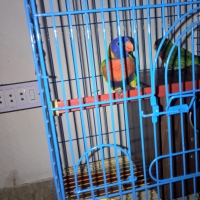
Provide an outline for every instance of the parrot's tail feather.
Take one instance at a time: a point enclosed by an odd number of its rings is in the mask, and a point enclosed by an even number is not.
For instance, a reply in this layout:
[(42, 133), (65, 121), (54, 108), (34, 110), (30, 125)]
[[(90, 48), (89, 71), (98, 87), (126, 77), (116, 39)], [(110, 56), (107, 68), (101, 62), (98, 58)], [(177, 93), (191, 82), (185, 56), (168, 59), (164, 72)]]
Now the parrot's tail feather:
[(130, 83), (130, 86), (134, 88), (138, 87), (137, 86), (137, 78), (135, 73), (133, 79)]
[(130, 85), (131, 87), (136, 88), (137, 86), (137, 84), (135, 80), (131, 82)]

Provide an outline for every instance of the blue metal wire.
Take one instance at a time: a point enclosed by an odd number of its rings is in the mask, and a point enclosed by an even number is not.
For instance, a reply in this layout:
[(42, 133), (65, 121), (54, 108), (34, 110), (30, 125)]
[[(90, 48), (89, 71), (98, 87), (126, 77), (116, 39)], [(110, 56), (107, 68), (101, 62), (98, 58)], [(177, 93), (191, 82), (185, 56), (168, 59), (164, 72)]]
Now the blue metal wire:
[[(142, 20), (143, 21), (147, 19), (148, 18), (143, 16), (141, 17), (136, 17), (136, 19), (134, 20), (138, 21)], [(76, 24), (72, 24), (73, 27), (77, 27), (82, 26), (87, 24), (83, 23), (78, 23)], [(116, 20), (112, 20), (106, 21), (105, 19), (105, 24), (116, 23)], [(41, 26), (40, 29), (46, 29), (44, 28), (52, 29), (53, 27), (49, 25), (47, 26)], [(62, 25), (57, 25), (58, 30), (60, 28), (64, 28), (69, 27), (69, 25), (65, 25), (61, 26)], [(123, 19), (119, 21), (122, 22), (130, 22), (130, 24), (132, 20), (130, 19)], [(162, 19), (162, 16), (158, 16), (154, 17), (150, 16), (150, 19)], [(95, 22), (90, 22), (90, 25), (98, 25), (102, 23), (103, 22), (100, 22), (96, 21), (98, 22), (93, 23)], [(176, 17), (178, 15), (174, 14), (170, 14), (172, 15), (165, 15), (166, 18), (172, 17)], [(130, 35), (132, 35), (132, 30), (130, 30)], [(131, 18), (130, 16), (129, 14), (129, 18)], [(131, 12), (131, 10), (128, 11)], [(96, 14), (95, 12), (94, 14)]]
[[(170, 51), (165, 66), (165, 76), (166, 105), (165, 110), (160, 111), (157, 104), (156, 83), (156, 70), (160, 51), (165, 39), (171, 34), (175, 33), (175, 29), (183, 19), (200, 9), (200, 7), (193, 8), (199, 1), (182, 2), (177, 0), (172, 3), (161, 0), (159, 4), (150, 4), (152, 1), (146, 0), (146, 5), (136, 5), (136, 1), (130, 0), (126, 3), (121, 0), (121, 6), (118, 0), (113, 1), (114, 7), (108, 1), (108, 8), (105, 8), (105, 1), (98, 2), (85, 0), (78, 2), (65, 0), (66, 11), (55, 12), (55, 6), (53, 0), (49, 0), (50, 13), (37, 13), (35, 0), (31, 0), (30, 6), (28, 0), (24, 0), (34, 62), (36, 70), (39, 88), (41, 95), (42, 108), (55, 185), (57, 198), (62, 200), (66, 199), (63, 178), (63, 166), (61, 160), (61, 151), (58, 144), (69, 146), (71, 156), (66, 158), (71, 164), (73, 168), (75, 187), (74, 191), (76, 199), (80, 200), (85, 193), (90, 193), (92, 199), (110, 198), (118, 196), (121, 200), (125, 194), (131, 194), (133, 199), (137, 199), (136, 192), (145, 192), (145, 199), (149, 198), (148, 190), (156, 188), (158, 200), (163, 197), (159, 188), (169, 184), (169, 198), (173, 199), (174, 194), (173, 187), (174, 183), (180, 181), (183, 200), (185, 194), (186, 180), (193, 179), (194, 197), (196, 199), (196, 183), (200, 174), (198, 160), (199, 149), (197, 144), (198, 140), (196, 116), (196, 93), (200, 91), (195, 84), (195, 58), (194, 51), (192, 51), (192, 90), (184, 91), (182, 86), (181, 59), (181, 38), (191, 31), (191, 49), (195, 50), (195, 28), (200, 22), (192, 20), (192, 24), (181, 31)], [(115, 35), (119, 36), (119, 44), (122, 76), (125, 76), (121, 35), (129, 34), (125, 29), (127, 24), (131, 27), (130, 34), (134, 38), (135, 59), (138, 96), (128, 97), (124, 89), (122, 99), (112, 99), (111, 78), (109, 67), (108, 42), (106, 39), (108, 35), (113, 39)], [(138, 180), (134, 174), (134, 168), (132, 158), (130, 134), (133, 132), (129, 126), (130, 120), (128, 114), (128, 101), (137, 101), (139, 113), (134, 113), (138, 116), (140, 132), (141, 157), (142, 170), (144, 178), (142, 185), (138, 186), (134, 183)], [(53, 33), (58, 71), (61, 80), (48, 81), (47, 68), (44, 59), (40, 29), (52, 29)], [(171, 55), (176, 47), (178, 51), (178, 75), (179, 91), (175, 93), (169, 93), (168, 84), (168, 68)], [(63, 28), (70, 29), (70, 44), (66, 44), (71, 48), (73, 66), (62, 66), (60, 41), (66, 42), (58, 37), (58, 28), (64, 32)], [(184, 124), (184, 115), (193, 109), (194, 133), (194, 148), (187, 151), (186, 146)], [(147, 162), (146, 141), (144, 136), (146, 136), (143, 118), (151, 117), (153, 131), (152, 135), (153, 141), (154, 158), (148, 166)], [(162, 154), (158, 143), (160, 134), (157, 128), (158, 117), (166, 114), (167, 125), (168, 154)], [(104, 94), (104, 85), (102, 77), (98, 74), (102, 56), (101, 47), (101, 41), (104, 49), (108, 83), (108, 99), (101, 101), (97, 100), (99, 87)], [(161, 19), (163, 38), (153, 61), (152, 40), (153, 31), (151, 23), (151, 19)], [(54, 111), (64, 111), (68, 139), (63, 137), (58, 141), (53, 114)], [(61, 98), (64, 102), (64, 107), (52, 108), (49, 84), (57, 85), (59, 82), (61, 86)], [(140, 94), (141, 85), (140, 80), (141, 68), (149, 68), (151, 94)], [(108, 183), (105, 163), (106, 151), (109, 158), (114, 158), (117, 181)], [(91, 162), (100, 161), (103, 181), (102, 185), (95, 185), (93, 181), (93, 172), (91, 168)], [(78, 178), (80, 165), (85, 160), (89, 182), (89, 187), (81, 188)], [(129, 160), (130, 177), (122, 181), (121, 174), (122, 170), (119, 164), (119, 155), (125, 156)], [(69, 84), (76, 83), (77, 105), (67, 105), (67, 100), (73, 98), (71, 92), (66, 90), (65, 84)], [(160, 173), (159, 162), (169, 158), (169, 177), (164, 179)], [(187, 173), (187, 166), (186, 157), (190, 154), (195, 154), (195, 173)], [(182, 156), (183, 174), (177, 176), (174, 170), (174, 161), (177, 156)], [(176, 113), (180, 118), (180, 133), (173, 133), (171, 118)], [(174, 134), (181, 134), (181, 151), (173, 152)], [(142, 48), (138, 44), (142, 36), (142, 43), (150, 60), (145, 57), (143, 61), (144, 67), (140, 64)], [(147, 98), (152, 107), (152, 113), (144, 113), (142, 103)], [(70, 113), (72, 109), (79, 109), (80, 121), (74, 116), (72, 121), (76, 124), (71, 125)], [(147, 27), (142, 27), (146, 30), (140, 35), (137, 25), (139, 20), (147, 22)], [(83, 28), (86, 32), (81, 43), (79, 34), (75, 37), (74, 29)], [(43, 17), (50, 17), (52, 25), (40, 25), (38, 20)], [(92, 103), (83, 103), (82, 98), (88, 95), (95, 97)], [(151, 9), (161, 9), (161, 16), (151, 16)], [(166, 27), (170, 17), (178, 18), (171, 27)], [(191, 10), (181, 15), (181, 6), (189, 6)], [(67, 20), (67, 24), (57, 23), (56, 16)], [(116, 32), (111, 27), (107, 30), (107, 24), (116, 23)], [(125, 191), (121, 188), (126, 184), (131, 184), (132, 188)], [(167, 8), (176, 8), (176, 14), (169, 14)], [(64, 67), (68, 67), (68, 79), (64, 79)], [(97, 197), (96, 192), (101, 189), (105, 191), (104, 195)], [(36, 44), (38, 48), (40, 60), (40, 66), (36, 57)], [(116, 186), (118, 191), (110, 193), (108, 188)], [(121, 111), (116, 103), (123, 103), (123, 114)], [(179, 105), (172, 106), (172, 101), (179, 99)], [(115, 120), (118, 116), (119, 130), (116, 130), (116, 124)], [(142, 17), (137, 18), (137, 11), (141, 11)], [(78, 159), (76, 155), (75, 142), (78, 147)], [(129, 19), (125, 19), (125, 12), (129, 12)], [(70, 67), (74, 72), (74, 76), (70, 77)], [(126, 139), (126, 144), (123, 148), (123, 135)], [(156, 182), (149, 184), (147, 177)], [(116, 20), (112, 20), (112, 13), (116, 14)], [(126, 88), (125, 78), (122, 82), (123, 88)], [(105, 104), (109, 105), (108, 109), (100, 107)], [(190, 103), (186, 104), (183, 101), (190, 98)], [(95, 34), (90, 34), (93, 27), (95, 28)], [(75, 125), (75, 134), (70, 128)], [(96, 61), (95, 49), (99, 55)], [(105, 144), (104, 137), (106, 137), (109, 144)], [(117, 111), (117, 116), (114, 115), (115, 107)], [(84, 110), (91, 106), (92, 110)], [(32, 14), (28, 13), (31, 6)], [(35, 34), (37, 42), (33, 40)], [(103, 108), (103, 115), (99, 112)], [(123, 118), (125, 123), (119, 122)], [(108, 113), (111, 117), (109, 123)], [(103, 41), (99, 40), (103, 35)], [(149, 166), (149, 172), (145, 171)], [(92, 22), (91, 13), (94, 18)], [(79, 21), (79, 14), (82, 22)], [(123, 26), (124, 31), (120, 32)], [(79, 144), (83, 145), (82, 150)], [(97, 153), (96, 158), (93, 152)], [(152, 172), (155, 166), (155, 173)], [(147, 41), (144, 40), (147, 35)], [(94, 42), (96, 38), (96, 46)]]
[[(97, 49), (98, 55), (101, 55), (100, 46), (100, 41), (99, 37), (100, 35), (98, 25), (99, 24), (103, 23), (101, 22), (97, 22), (98, 18), (97, 20), (97, 15), (95, 12), (95, 33), (97, 33)], [(110, 132), (108, 130), (108, 120), (107, 113), (108, 113), (106, 109), (107, 108), (103, 108), (103, 115), (105, 119), (105, 125), (106, 133)], [(103, 95), (105, 92), (104, 85), (104, 81), (102, 75), (101, 76), (100, 82), (100, 87), (102, 91)], [(110, 143), (109, 134), (105, 134), (106, 139), (107, 143)], [(102, 61), (101, 57), (99, 56), (98, 62), (100, 67), (101, 64), (101, 60)], [(108, 157), (111, 157), (111, 153), (109, 148), (108, 151)], [(93, 0), (94, 6), (95, 9), (96, 7), (96, 5), (95, 0)], [(100, 122), (102, 125), (102, 119), (100, 114)], [(90, 22), (91, 26), (93, 23)], [(96, 77), (99, 75), (94, 76)], [(103, 132), (102, 135), (104, 135)], [(102, 126), (101, 129), (103, 128)]]
[[(63, 184), (62, 174), (59, 150), (57, 140), (55, 131), (55, 127), (53, 119), (52, 112), (49, 112), (48, 114), (50, 122), (52, 133), (52, 135), (48, 135), (48, 137), (52, 137), (53, 139), (54, 148), (50, 149), (52, 152), (54, 149), (55, 153), (56, 162), (52, 162), (52, 165), (56, 165), (57, 163), (58, 173), (58, 178), (56, 175), (55, 178), (59, 180), (54, 181), (56, 182), (58, 181), (60, 185), (60, 188), (57, 188), (57, 196), (61, 191), (61, 197), (64, 198), (65, 198), (65, 194)], [(43, 76), (46, 76), (46, 71), (45, 67), (43, 51), (42, 49), (40, 33), (37, 19), (35, 16), (36, 11), (35, 2), (32, 0), (31, 1), (31, 6), (34, 17), (33, 19), (34, 21), (34, 27), (35, 27), (37, 43), (39, 52), (40, 60), (41, 67)], [(51, 101), (49, 93), (48, 83), (47, 79), (44, 79), (44, 83), (46, 99), (47, 101), (46, 100), (47, 105), (46, 105), (49, 109), (51, 106)], [(42, 90), (41, 85), (39, 85), (41, 92)], [(48, 119), (46, 119), (46, 123), (48, 123)], [(42, 99), (43, 100), (42, 102), (44, 103), (44, 100)], [(45, 106), (44, 107), (45, 109)], [(59, 196), (60, 198), (60, 195)]]
[[(50, 62), (51, 73), (53, 77), (56, 77), (55, 74), (54, 62), (53, 61), (51, 45), (51, 41), (49, 37), (49, 33), (48, 28), (45, 28), (45, 37), (48, 49), (49, 62)], [(67, 152), (66, 147), (65, 145), (62, 145), (64, 157), (64, 161), (61, 160), (62, 165), (68, 167), (69, 167)], [(62, 140), (65, 140), (65, 138), (63, 124), (61, 117), (59, 117), (58, 120), (60, 132), (60, 134), (62, 138)], [(57, 85), (55, 81), (53, 84), (54, 94), (55, 92), (55, 98), (57, 99), (59, 98)], [(45, 12), (45, 5), (43, 0), (41, 1), (40, 2), (42, 12)], [(43, 22), (46, 27), (48, 26), (47, 19), (45, 18), (43, 18)], [(66, 47), (64, 44), (65, 54), (66, 56)], [(63, 37), (63, 40), (65, 44), (65, 37)], [(62, 21), (62, 17), (60, 17), (61, 19), (61, 24), (63, 24)], [(61, 28), (62, 32), (64, 32), (63, 28)]]
[[(166, 31), (165, 18), (165, 7), (162, 7), (162, 34), (165, 35)], [(161, 0), (162, 2), (160, 3), (165, 4), (164, 1), (165, 0)]]
[[(92, 41), (92, 39), (94, 40), (93, 36), (92, 35), (92, 28), (91, 19), (90, 21), (91, 16), (88, 16), (88, 24), (90, 32), (91, 40), (92, 53), (93, 59), (94, 61), (95, 57), (94, 52), (95, 46)], [(101, 121), (102, 116), (99, 113), (99, 109), (98, 111), (98, 115), (99, 119), (98, 124), (97, 122), (96, 124), (96, 120), (94, 120), (95, 133), (97, 132), (101, 129), (102, 119)], [(99, 67), (99, 63), (100, 63), (99, 61), (97, 66), (95, 63), (96, 62), (93, 62), (94, 66), (94, 77), (98, 76), (97, 75), (97, 70)], [(98, 29), (98, 27), (96, 23), (95, 30), (95, 35), (98, 39), (99, 38)], [(97, 80), (95, 77), (95, 81), (97, 88), (96, 87), (97, 91), (97, 95), (99, 90), (97, 84)], [(92, 110), (93, 118), (95, 118), (95, 114), (94, 110)], [(96, 137), (96, 142), (97, 146), (99, 144), (98, 141), (98, 137)], [(100, 52), (99, 43), (98, 44), (97, 42), (98, 51)], [(99, 161), (101, 159), (99, 153), (98, 152), (98, 157)], [(97, 123), (98, 125), (98, 129), (99, 127), (98, 131), (96, 130), (97, 128), (96, 129), (96, 125)], [(101, 154), (102, 152), (104, 156), (105, 154), (105, 152), (100, 151)], [(95, 14), (97, 13), (93, 13), (93, 16), (97, 15)], [(103, 142), (103, 136), (102, 138), (102, 144)], [(89, 72), (89, 67), (88, 69), (88, 74)], [(87, 0), (87, 4), (88, 4), (88, 0)], [(92, 94), (93, 94), (92, 90), (91, 93)], [(99, 135), (98, 135), (99, 137), (101, 136)], [(94, 1), (93, 2), (95, 5)], [(97, 41), (99, 42), (99, 40)], [(89, 53), (91, 53), (90, 51)], [(100, 55), (100, 53), (98, 54)], [(96, 119), (98, 119), (97, 117)], [(104, 157), (105, 159), (105, 156)]]
[[(36, 57), (36, 46), (35, 35), (33, 32), (33, 24), (31, 23), (30, 10), (31, 9), (29, 4), (28, 4), (27, 0), (25, 0), (24, 3), (26, 14), (28, 27), (29, 29), (29, 34), (31, 39), (32, 53), (35, 66), (35, 69), (37, 73), (37, 77), (39, 90), (41, 94), (44, 92), (42, 88), (42, 84), (41, 80), (39, 76), (39, 70), (38, 61)], [(48, 144), (48, 148), (52, 150), (50, 153), (50, 157), (51, 163), (55, 163), (56, 163), (53, 153), (54, 148), (50, 141), (51, 135), (51, 133), (48, 126), (49, 126), (48, 121), (49, 121), (47, 117), (46, 109), (43, 105), (42, 109), (44, 120), (46, 123), (45, 122), (46, 135)], [(58, 172), (57, 165), (55, 164), (54, 165), (52, 164), (52, 169), (56, 191), (56, 195), (59, 200), (61, 196), (60, 191), (60, 186), (58, 182)], [(43, 95), (40, 95), (41, 102), (44, 102), (44, 98)]]
[[(120, 55), (120, 61), (121, 65), (122, 77), (124, 77), (125, 77), (124, 70), (124, 64), (122, 50), (122, 44), (120, 25), (120, 21), (119, 23), (120, 16), (118, 11), (116, 11), (117, 25), (117, 32), (120, 39), (119, 38)], [(119, 163), (118, 161), (117, 150), (115, 147), (115, 156), (116, 160), (117, 172), (118, 186), (120, 194), (120, 199), (124, 198), (122, 196), (122, 190), (120, 182), (121, 182), (120, 177), (120, 172), (118, 164)], [(127, 105), (125, 100), (126, 96), (126, 94), (125, 90), (123, 90), (124, 96), (124, 103), (125, 117), (125, 121), (127, 129), (130, 126), (127, 126), (128, 121), (127, 114)], [(125, 82), (124, 78), (122, 80), (122, 87), (126, 89)], [(118, 2), (119, 1), (115, 0), (116, 7), (118, 7)], [(114, 141), (116, 145), (116, 137), (114, 134)], [(131, 152), (130, 147), (129, 145), (129, 152)], [(129, 155), (131, 155), (130, 153)], [(129, 137), (129, 134), (128, 135)]]
[[(133, 8), (132, 13), (133, 18), (132, 23), (133, 30), (135, 41), (134, 39), (135, 48), (136, 54), (135, 52), (136, 60), (136, 72), (137, 80), (138, 94), (138, 107), (139, 111), (142, 111), (141, 99), (139, 98), (141, 97), (139, 92), (140, 86), (139, 66), (139, 62), (138, 58), (139, 58), (138, 46), (137, 25), (135, 20), (136, 16), (136, 13), (134, 9)], [(140, 131), (141, 139), (142, 157), (143, 172), (144, 176), (144, 184), (147, 185), (146, 165), (146, 159), (145, 152), (144, 147), (145, 149), (144, 141), (144, 137), (143, 122), (142, 115), (139, 115)], [(145, 196), (148, 197), (148, 192), (146, 187), (145, 190)], [(132, 5), (135, 5), (135, 1), (132, 0)]]
[[(80, 35), (77, 34), (78, 48), (79, 55), (80, 59), (81, 73), (82, 77), (84, 77), (84, 78), (81, 79), (82, 80), (83, 88), (83, 92), (84, 96), (87, 96), (86, 88), (84, 71), (83, 60), (82, 51), (80, 51), (81, 47), (79, 39)], [(88, 123), (89, 134), (91, 137), (92, 133), (92, 129), (91, 126), (92, 126), (90, 122), (91, 122), (89, 112), (90, 111), (86, 111), (86, 120)], [(89, 79), (90, 86), (89, 90), (90, 88), (90, 93), (92, 92), (91, 85), (91, 83), (90, 78), (92, 77), (88, 77)], [(92, 147), (94, 146), (93, 143), (92, 139), (90, 137), (90, 146)], [(88, 64), (88, 54), (86, 49), (86, 56), (87, 66)], [(72, 4), (73, 2), (73, 10), (75, 10), (75, 3), (73, 0)], [(84, 33), (84, 43), (86, 47), (86, 42), (85, 35)], [(76, 15), (75, 17), (74, 15), (75, 21), (76, 25), (78, 20), (77, 21)], [(76, 28), (79, 26), (75, 26), (77, 33), (79, 29)], [(93, 161), (94, 160), (94, 156), (92, 156)], [(83, 15), (82, 17), (82, 22), (83, 20)], [(89, 68), (88, 70), (88, 75), (89, 73)], [(94, 117), (94, 112), (93, 115)], [(97, 138), (96, 141), (97, 143)], [(80, 81), (80, 77), (79, 79)], [(79, 148), (79, 145), (78, 146)]]
[[(159, 156), (152, 161), (149, 168), (149, 171), (152, 178), (153, 179), (156, 181), (160, 181), (164, 182), (167, 180), (163, 179), (165, 180), (160, 179), (156, 179), (153, 175), (151, 171), (153, 170), (151, 170), (154, 164), (157, 160), (162, 160), (160, 159), (168, 158), (170, 156), (174, 157), (177, 156), (187, 154), (193, 153), (197, 150), (198, 152), (200, 149), (200, 148), (196, 148), (198, 149), (193, 149), (181, 151), (179, 152), (171, 153), (170, 155), (168, 154)], [(181, 177), (185, 175), (183, 175), (178, 176)]]
[[(181, 82), (182, 84), (181, 69), (182, 69), (181, 64), (181, 49), (180, 42), (179, 40), (178, 47), (178, 62), (179, 60), (178, 64), (179, 68), (178, 70), (179, 86), (180, 98), (179, 96), (180, 104), (181, 106), (183, 102), (182, 93), (182, 86)], [(183, 124), (183, 113), (180, 113), (180, 123), (182, 128), (181, 129), (181, 133), (182, 147), (183, 152), (185, 149), (184, 133)], [(185, 176), (186, 174), (186, 169), (185, 154), (183, 154), (183, 172)], [(180, 6), (177, 6), (177, 13), (178, 19), (179, 19), (181, 15)], [(185, 191), (184, 190), (184, 181), (181, 182), (182, 188), (182, 198), (184, 198)], [(172, 186), (170, 183), (170, 188), (172, 188)], [(182, 30), (181, 29), (180, 27), (180, 34)], [(178, 0), (177, 1), (178, 3)]]
[[(110, 106), (110, 112), (112, 117), (114, 118), (114, 114), (113, 107), (112, 103), (111, 90), (110, 73), (108, 61), (108, 53), (106, 53), (106, 70), (108, 73), (108, 85), (109, 93), (109, 97), (111, 101), (109, 102)], [(102, 22), (103, 31), (104, 47), (104, 52), (107, 52), (106, 35), (105, 29), (104, 16), (104, 12), (101, 12)], [(114, 120), (112, 120), (112, 134), (114, 141), (115, 146), (116, 144), (116, 138)], [(118, 187), (120, 190), (121, 191), (121, 185), (119, 185), (119, 179), (120, 175), (119, 172), (119, 168), (118, 164), (116, 165), (117, 167), (118, 185)], [(114, 148), (115, 152), (116, 163), (118, 163), (117, 161), (118, 161), (116, 148)], [(101, 8), (103, 8), (103, 1), (101, 0), (100, 3)], [(107, 193), (106, 196), (108, 196)], [(121, 194), (121, 192), (119, 193)]]
[(192, 1), (194, 2), (187, 2), (171, 3), (159, 4), (155, 4), (139, 6), (131, 6), (125, 7), (107, 8), (96, 9), (84, 10), (68, 11), (60, 12), (56, 12), (42, 13), (38, 13), (34, 15), (37, 17), (42, 17), (47, 16), (45, 17), (52, 16), (59, 16), (73, 14), (78, 14), (95, 13), (101, 13), (102, 11), (105, 12), (118, 11), (133, 10), (133, 9), (137, 10), (149, 8), (157, 8), (168, 7), (180, 5), (184, 6), (185, 5), (197, 4), (197, 1)]
[[(152, 47), (151, 36), (152, 35), (151, 28), (150, 14), (150, 10), (151, 9), (147, 8), (147, 14), (148, 18), (147, 16), (148, 28), (148, 46)], [(154, 145), (155, 157), (159, 156), (158, 155), (157, 141), (157, 137), (156, 122), (154, 122), (153, 125), (154, 141)], [(149, 59), (150, 67), (150, 75), (152, 78), (153, 69), (152, 52), (152, 48), (148, 48), (149, 54), (150, 61)], [(157, 179), (159, 177), (158, 170), (158, 162), (156, 162), (156, 175)], [(160, 199), (160, 191), (158, 186), (157, 185), (158, 199)], [(155, 83), (155, 81), (156, 80), (151, 78), (151, 84), (152, 86), (154, 81)], [(149, 0), (146, 0), (146, 4), (149, 5)], [(155, 102), (152, 102), (152, 99), (151, 102), (152, 106)], [(146, 196), (146, 199), (148, 199), (148, 196)], [(165, 8), (162, 8), (163, 13), (164, 12), (163, 9)], [(164, 15), (165, 14), (161, 15), (164, 16)]]
[[(112, 132), (106, 131), (106, 132), (101, 134), (102, 136), (106, 135), (104, 136), (110, 136), (108, 135), (112, 134)], [(121, 129), (117, 131), (114, 132), (118, 133), (122, 133), (123, 135), (123, 131), (125, 134), (126, 129)], [(93, 135), (89, 136), (91, 135), (87, 136), (85, 137), (91, 139), (91, 138), (94, 137), (96, 138), (98, 135), (99, 134), (95, 134)], [(77, 137), (79, 138), (72, 139), (72, 141), (79, 140), (83, 139), (83, 137)], [(66, 141), (61, 140), (63, 141), (59, 141), (59, 143), (62, 143), (69, 142), (69, 140), (64, 140)], [(133, 128), (130, 128), (131, 131)], [(110, 155), (109, 158), (111, 157)]]
[[(79, 166), (82, 159), (90, 153), (88, 152), (90, 152), (97, 149), (106, 148), (104, 147), (114, 148), (114, 150), (119, 150), (123, 152), (128, 159), (129, 160), (130, 172), (130, 176), (129, 180), (125, 181), (121, 181), (120, 184), (131, 183), (133, 186), (134, 184), (132, 183), (136, 181), (136, 178), (134, 177), (133, 170), (130, 169), (134, 169), (133, 166), (130, 155), (123, 149), (121, 147), (114, 145), (116, 144), (111, 145), (113, 144), (102, 144), (92, 148), (83, 154), (81, 158), (79, 160), (76, 167), (76, 172), (78, 168), (78, 166)], [(113, 184), (107, 184), (102, 186), (98, 186), (93, 188), (85, 189), (81, 191), (78, 192), (87, 192), (91, 190), (94, 191), (92, 190), (103, 189), (107, 189), (104, 187), (108, 186), (106, 187), (114, 186), (117, 184), (115, 183)], [(121, 196), (122, 196), (123, 192), (119, 190), (118, 194)], [(110, 194), (109, 196), (107, 192), (106, 194), (106, 198), (110, 197)], [(135, 190), (135, 188), (132, 188), (132, 190)], [(117, 164), (116, 167), (119, 167)]]
[[(68, 21), (70, 25), (71, 38), (70, 36), (71, 42), (72, 50), (74, 62), (74, 68), (76, 80), (76, 83), (78, 96), (80, 107), (82, 103), (80, 100), (81, 96), (80, 89), (80, 84), (78, 80), (78, 69), (77, 58), (76, 54), (74, 38), (73, 31), (71, 15), (68, 15)], [(82, 109), (80, 110), (81, 124), (82, 131), (84, 138), (84, 146), (86, 152), (88, 150), (88, 146), (86, 138), (86, 131), (85, 127), (84, 120), (83, 110)], [(86, 156), (86, 160), (88, 171), (89, 177), (90, 187), (93, 188), (93, 185), (91, 172), (89, 166), (89, 158), (87, 154)], [(70, 10), (70, 2), (66, 0), (67, 10)], [(78, 182), (78, 180), (76, 176), (75, 175), (76, 190), (78, 190), (77, 180)], [(93, 189), (91, 192), (92, 194), (92, 198), (95, 198)], [(80, 199), (80, 196), (77, 194), (78, 199)], [(74, 168), (74, 173), (76, 173), (75, 169)]]
[[(197, 174), (198, 172), (198, 161), (197, 144), (197, 134), (196, 119), (197, 115), (196, 117), (196, 101), (194, 101), (193, 108), (193, 113), (194, 129), (194, 141), (195, 157), (195, 170)], [(196, 81), (195, 77), (195, 73), (194, 58), (194, 51), (192, 51), (192, 84), (193, 94), (195, 97), (195, 79)], [(196, 200), (196, 192), (197, 194), (196, 187), (196, 179), (194, 176), (193, 181), (194, 195), (194, 199)], [(194, 29), (192, 26), (191, 42), (192, 40), (192, 49), (194, 49), (194, 39), (192, 38), (196, 38), (194, 36)], [(193, 5), (190, 5), (190, 9), (193, 9)], [(192, 15), (192, 23), (194, 23), (194, 20)]]
[[(107, 185), (106, 178), (106, 174), (104, 162), (104, 155), (102, 147), (101, 148), (102, 143), (101, 130), (100, 122), (101, 121), (97, 120), (98, 124), (97, 125), (98, 135), (100, 147), (100, 156), (102, 163), (103, 179), (104, 179), (105, 191), (107, 197), (108, 195), (108, 191), (106, 185)], [(94, 93), (94, 97), (95, 101), (94, 104), (96, 103), (97, 95), (98, 95), (97, 90), (97, 88), (95, 79), (94, 75), (95, 77), (94, 63), (93, 56), (90, 56), (89, 59), (90, 72), (92, 73), (92, 86)], [(86, 12), (85, 17), (86, 24), (87, 36), (87, 47), (89, 50), (89, 54), (92, 55), (91, 39), (89, 24), (88, 14)], [(96, 105), (95, 104), (95, 109), (96, 119), (98, 119), (100, 118), (98, 106)], [(86, 9), (88, 8), (86, 0), (84, 0), (84, 8)], [(93, 190), (92, 191), (93, 193)]]

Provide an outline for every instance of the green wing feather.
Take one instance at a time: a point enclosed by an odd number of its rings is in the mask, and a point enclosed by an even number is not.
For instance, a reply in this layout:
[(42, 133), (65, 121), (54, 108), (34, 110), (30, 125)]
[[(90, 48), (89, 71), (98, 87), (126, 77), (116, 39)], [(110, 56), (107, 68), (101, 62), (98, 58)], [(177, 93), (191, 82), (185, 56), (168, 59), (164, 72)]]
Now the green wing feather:
[[(180, 50), (181, 60), (181, 68), (185, 68), (185, 67), (193, 65), (192, 64), (192, 53), (182, 47)], [(178, 58), (178, 46), (176, 46), (173, 51), (170, 58), (169, 63), (169, 67), (174, 69), (177, 70), (179, 65)], [(173, 45), (173, 44), (169, 39), (169, 43), (168, 41), (167, 46), (165, 50), (165, 54), (166, 56), (164, 61), (166, 64), (167, 58)], [(195, 55), (194, 56), (194, 63), (195, 65), (200, 64), (200, 57)]]
[(106, 81), (107, 81), (103, 73), (103, 69), (102, 71), (103, 66), (107, 65), (106, 64), (106, 60), (105, 60), (103, 61), (102, 61), (100, 69), (100, 71)]
[[(102, 61), (100, 69), (101, 74), (102, 74), (105, 81), (108, 82), (108, 81), (104, 75), (102, 70), (103, 66), (106, 66), (106, 59)], [(112, 58), (110, 58), (111, 52), (111, 48), (109, 44), (107, 55), (108, 53), (108, 60)]]
[[(137, 78), (136, 73), (135, 71), (132, 75), (131, 79), (130, 80), (130, 86), (134, 88), (138, 87), (137, 86)], [(136, 68), (135, 56), (132, 54), (128, 54), (129, 58), (130, 58), (134, 61), (135, 67)]]

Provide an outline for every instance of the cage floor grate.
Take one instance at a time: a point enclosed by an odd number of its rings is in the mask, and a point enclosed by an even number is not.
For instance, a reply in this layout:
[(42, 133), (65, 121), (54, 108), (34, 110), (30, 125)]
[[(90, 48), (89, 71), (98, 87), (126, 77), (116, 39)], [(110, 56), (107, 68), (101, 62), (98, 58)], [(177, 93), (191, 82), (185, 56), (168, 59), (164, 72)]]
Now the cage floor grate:
[[(75, 185), (74, 174), (73, 167), (70, 167), (63, 170), (63, 177), (66, 195), (66, 197), (71, 198), (76, 198), (76, 194), (74, 193)], [(95, 162), (91, 162), (89, 167), (92, 178), (93, 187), (96, 188), (95, 187), (104, 185), (103, 173), (102, 166), (102, 161), (97, 161)], [(117, 182), (117, 170), (115, 160), (115, 158), (110, 158), (112, 159), (108, 159), (104, 160), (104, 165), (106, 173), (106, 183), (108, 184), (112, 184)], [(77, 173), (77, 177), (78, 187), (82, 189), (82, 190), (91, 188), (90, 187), (90, 185), (88, 172), (88, 168), (86, 164), (83, 164), (78, 167)], [(125, 181), (129, 179), (130, 173), (130, 168), (128, 159), (124, 156), (119, 156), (121, 157), (118, 157), (120, 173), (120, 179), (121, 181)], [(140, 167), (135, 167), (137, 166), (133, 163), (134, 176), (138, 178), (135, 182), (135, 186), (138, 187), (142, 186), (144, 183), (144, 178)], [(97, 197), (105, 195), (105, 190), (103, 189), (98, 189), (94, 191), (95, 196)], [(119, 192), (119, 190), (118, 186), (111, 186), (113, 187), (108, 187), (108, 192), (109, 194), (117, 192)], [(129, 182), (128, 184), (123, 184), (122, 187), (122, 191), (129, 190), (133, 187), (132, 186)], [(80, 198), (91, 198), (91, 192), (85, 192), (81, 193)]]

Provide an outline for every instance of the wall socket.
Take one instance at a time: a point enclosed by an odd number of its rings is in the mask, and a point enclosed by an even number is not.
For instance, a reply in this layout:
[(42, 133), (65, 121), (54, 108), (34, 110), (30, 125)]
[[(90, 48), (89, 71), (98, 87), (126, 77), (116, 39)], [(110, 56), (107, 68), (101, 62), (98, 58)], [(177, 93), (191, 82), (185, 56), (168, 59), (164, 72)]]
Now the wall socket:
[(30, 108), (38, 107), (41, 106), (37, 81), (33, 81), (29, 82), (26, 82), (22, 83), (12, 84), (0, 86), (0, 113), (2, 113), (19, 110)]
[(2, 109), (6, 107), (6, 104), (4, 94), (2, 90), (0, 90), (0, 109)]
[(27, 92), (25, 88), (23, 87), (19, 87), (21, 88), (17, 88), (16, 92), (17, 100), (18, 105), (22, 105), (27, 104), (27, 99), (26, 94)]
[(15, 93), (14, 89), (7, 89), (5, 90), (5, 94), (7, 105), (11, 108), (16, 108), (17, 107), (16, 96), (15, 98)]

